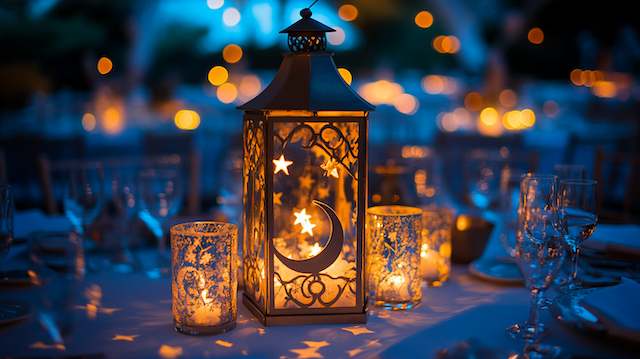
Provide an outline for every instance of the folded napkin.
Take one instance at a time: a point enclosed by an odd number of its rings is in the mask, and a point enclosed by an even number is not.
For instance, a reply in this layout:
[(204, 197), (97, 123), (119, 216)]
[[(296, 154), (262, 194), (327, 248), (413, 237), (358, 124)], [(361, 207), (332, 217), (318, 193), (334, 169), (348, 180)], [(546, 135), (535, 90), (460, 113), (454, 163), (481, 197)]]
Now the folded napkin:
[(640, 225), (598, 225), (598, 226), (591, 238), (584, 242), (584, 246), (599, 250), (623, 253), (636, 256), (640, 256)]
[(615, 286), (602, 288), (594, 291), (586, 295), (580, 302), (581, 305), (596, 316), (610, 334), (632, 340), (640, 342), (640, 305), (640, 284), (627, 278), (623, 278), (620, 284)]
[(69, 231), (73, 228), (70, 222), (65, 216), (58, 215), (54, 216), (45, 215), (41, 210), (29, 210), (15, 213), (14, 220), (14, 237), (17, 239), (22, 239), (26, 238), (33, 233), (43, 231), (50, 231), (54, 232), (63, 231)]

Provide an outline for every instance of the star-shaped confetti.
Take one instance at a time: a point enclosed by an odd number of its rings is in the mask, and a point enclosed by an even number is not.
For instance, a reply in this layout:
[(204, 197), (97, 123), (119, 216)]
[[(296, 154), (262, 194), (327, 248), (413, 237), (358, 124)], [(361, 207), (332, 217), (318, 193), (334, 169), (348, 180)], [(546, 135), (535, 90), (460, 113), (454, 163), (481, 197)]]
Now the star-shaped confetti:
[(165, 359), (173, 359), (177, 358), (183, 354), (183, 350), (182, 347), (176, 346), (177, 347), (167, 345), (163, 345), (159, 348), (158, 352), (159, 356)]
[(297, 358), (300, 359), (306, 359), (323, 358), (323, 355), (318, 352), (319, 349), (330, 345), (330, 343), (323, 341), (302, 341), (308, 348), (294, 349), (289, 350), (298, 355)]
[(289, 175), (288, 166), (292, 165), (294, 161), (287, 161), (284, 156), (282, 153), (278, 160), (273, 160), (273, 162), (276, 167), (274, 171), (274, 175), (280, 172), (281, 171), (285, 173), (287, 175)]
[(325, 172), (325, 176), (333, 176), (331, 177), (339, 178), (338, 166), (338, 162), (337, 162), (333, 159), (329, 159), (329, 160), (322, 164), (321, 167)]
[(275, 192), (273, 196), (273, 204), (276, 205), (282, 205), (282, 192)]
[(228, 348), (234, 347), (233, 346), (234, 344), (230, 342), (222, 340), (216, 340), (215, 343), (216, 344), (223, 347)]
[(341, 328), (342, 330), (347, 331), (357, 336), (357, 335), (374, 333), (374, 332), (365, 327), (359, 326), (351, 326), (353, 327), (349, 327)]
[(307, 174), (307, 175), (299, 177), (300, 187), (304, 189), (311, 189), (315, 181), (312, 178), (310, 174)]
[(123, 341), (132, 342), (140, 335), (123, 335), (117, 334), (111, 339), (114, 341)]

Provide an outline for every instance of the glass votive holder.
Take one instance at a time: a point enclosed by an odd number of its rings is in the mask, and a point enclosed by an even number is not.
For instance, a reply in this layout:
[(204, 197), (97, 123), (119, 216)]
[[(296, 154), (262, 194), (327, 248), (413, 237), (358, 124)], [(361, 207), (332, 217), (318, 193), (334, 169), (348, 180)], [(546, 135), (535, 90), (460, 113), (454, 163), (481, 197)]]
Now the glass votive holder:
[(233, 224), (204, 221), (178, 224), (171, 227), (172, 283), (172, 312), (176, 330), (185, 334), (196, 335), (213, 334), (225, 332), (235, 327), (237, 312), (237, 226)]
[(451, 265), (451, 256), (452, 250), (451, 239), (453, 218), (453, 214), (449, 209), (443, 208), (436, 208), (432, 209), (423, 209), (422, 222), (422, 241), (420, 253), (421, 260), (420, 267), (420, 272), (422, 277), (429, 286), (441, 286), (449, 277)]
[(420, 302), (422, 296), (421, 287), (421, 278), (419, 273), (422, 217), (422, 212), (420, 208), (401, 206), (380, 206), (368, 208), (367, 213), (367, 258), (367, 280), (370, 296), (376, 305), (392, 310), (401, 310), (410, 309)]

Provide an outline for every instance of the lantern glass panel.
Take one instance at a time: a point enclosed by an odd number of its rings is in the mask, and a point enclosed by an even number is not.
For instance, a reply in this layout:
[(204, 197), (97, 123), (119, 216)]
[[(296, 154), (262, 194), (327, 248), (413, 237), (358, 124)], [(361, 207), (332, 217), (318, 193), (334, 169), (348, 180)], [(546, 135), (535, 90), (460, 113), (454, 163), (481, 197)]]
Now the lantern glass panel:
[(244, 205), (243, 228), (244, 232), (243, 241), (243, 279), (245, 292), (252, 297), (255, 303), (263, 309), (266, 307), (266, 278), (265, 255), (266, 223), (266, 210), (265, 151), (264, 122), (258, 118), (248, 116), (244, 122), (244, 146), (243, 185)]
[(274, 262), (273, 284), (275, 309), (355, 307), (357, 303), (357, 282), (358, 174), (358, 144), (360, 123), (356, 120), (316, 117), (311, 118), (273, 118), (273, 158), (274, 162), (273, 181), (273, 220), (272, 235), (275, 251), (289, 259), (295, 260), (299, 264), (314, 257), (315, 262), (309, 267), (299, 271), (284, 262), (276, 255)]

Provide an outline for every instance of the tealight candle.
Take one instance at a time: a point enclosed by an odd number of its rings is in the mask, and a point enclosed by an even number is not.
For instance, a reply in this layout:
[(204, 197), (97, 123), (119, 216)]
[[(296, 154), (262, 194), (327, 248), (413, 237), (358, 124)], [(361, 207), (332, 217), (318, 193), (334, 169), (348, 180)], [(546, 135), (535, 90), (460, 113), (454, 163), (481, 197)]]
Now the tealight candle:
[(422, 211), (418, 208), (402, 206), (380, 206), (367, 209), (367, 271), (369, 290), (375, 304), (393, 310), (410, 309), (421, 301), (421, 279), (419, 274), (421, 233), (421, 221)]
[(175, 225), (171, 229), (172, 275), (172, 310), (176, 331), (193, 335), (222, 333), (231, 329), (235, 326), (237, 311), (237, 227), (233, 224), (214, 222), (191, 222)]
[(447, 209), (442, 208), (438, 209), (427, 209), (423, 210), (422, 225), (422, 243), (420, 252), (421, 260), (420, 269), (421, 275), (430, 286), (439, 286), (447, 280), (449, 276), (451, 264), (451, 242), (452, 220), (452, 213)]

